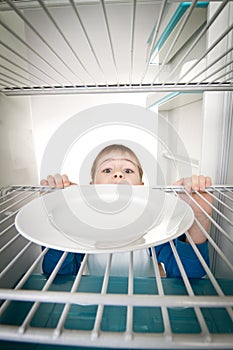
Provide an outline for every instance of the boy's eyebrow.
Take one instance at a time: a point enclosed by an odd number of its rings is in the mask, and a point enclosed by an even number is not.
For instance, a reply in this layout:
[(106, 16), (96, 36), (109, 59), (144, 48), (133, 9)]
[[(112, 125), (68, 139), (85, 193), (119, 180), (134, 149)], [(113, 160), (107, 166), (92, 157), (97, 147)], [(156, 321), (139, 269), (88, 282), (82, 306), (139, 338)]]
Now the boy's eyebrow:
[(100, 167), (102, 165), (106, 162), (114, 160), (123, 160), (131, 162), (134, 166), (138, 166), (138, 164), (137, 163), (132, 161), (132, 160), (126, 158), (122, 158), (121, 157), (117, 158), (109, 158), (105, 160), (101, 163), (100, 164), (98, 167)]

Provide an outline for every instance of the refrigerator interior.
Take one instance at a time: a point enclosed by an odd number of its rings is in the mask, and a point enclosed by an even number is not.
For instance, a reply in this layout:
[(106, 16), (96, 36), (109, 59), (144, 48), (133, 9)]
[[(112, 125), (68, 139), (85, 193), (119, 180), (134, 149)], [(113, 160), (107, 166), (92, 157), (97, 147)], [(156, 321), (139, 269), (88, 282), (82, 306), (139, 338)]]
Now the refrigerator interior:
[[(34, 0), (20, 1), (0, 1), (0, 147), (1, 151), (0, 192), (0, 265), (1, 275), (0, 338), (3, 349), (41, 349), (97, 347), (101, 348), (210, 349), (232, 349), (233, 339), (232, 285), (233, 277), (233, 205), (233, 141), (232, 56), (233, 2), (229, 0), (220, 1), (130, 0), (83, 1), (79, 0)], [(210, 232), (203, 231), (209, 241), (210, 267), (205, 264), (195, 244), (191, 243), (206, 272), (206, 279), (191, 279), (187, 277), (173, 243), (170, 244), (182, 275), (180, 279), (160, 278), (155, 252), (151, 257), (152, 275), (138, 276), (135, 270), (135, 252), (129, 252), (127, 273), (115, 276), (111, 267), (114, 262), (114, 254), (109, 254), (105, 271), (93, 274), (87, 273), (88, 253), (85, 257), (77, 276), (58, 277), (57, 273), (66, 256), (65, 252), (49, 278), (42, 274), (41, 263), (47, 250), (42, 251), (40, 246), (25, 239), (17, 231), (14, 224), (16, 214), (28, 202), (51, 191), (39, 185), (42, 158), (46, 147), (56, 131), (73, 116), (80, 116), (83, 111), (101, 104), (133, 104), (151, 111), (157, 116), (157, 139), (166, 140), (165, 144), (159, 142), (156, 149), (158, 167), (154, 184), (167, 192), (180, 192), (170, 186), (177, 178), (177, 163), (183, 177), (189, 164), (193, 173), (211, 175), (214, 184), (208, 190), (214, 201)], [(170, 128), (180, 137), (189, 157), (181, 157), (178, 143)], [(77, 180), (77, 170), (67, 167), (73, 181)], [(164, 120), (166, 128), (161, 127)]]

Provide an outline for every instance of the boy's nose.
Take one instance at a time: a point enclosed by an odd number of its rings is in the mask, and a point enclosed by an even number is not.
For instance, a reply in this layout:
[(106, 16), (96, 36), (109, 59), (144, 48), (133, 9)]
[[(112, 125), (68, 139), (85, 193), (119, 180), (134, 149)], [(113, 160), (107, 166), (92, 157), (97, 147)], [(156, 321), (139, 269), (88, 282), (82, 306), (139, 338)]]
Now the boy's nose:
[(113, 176), (116, 180), (118, 178), (122, 179), (123, 177), (123, 176), (122, 172), (115, 172)]

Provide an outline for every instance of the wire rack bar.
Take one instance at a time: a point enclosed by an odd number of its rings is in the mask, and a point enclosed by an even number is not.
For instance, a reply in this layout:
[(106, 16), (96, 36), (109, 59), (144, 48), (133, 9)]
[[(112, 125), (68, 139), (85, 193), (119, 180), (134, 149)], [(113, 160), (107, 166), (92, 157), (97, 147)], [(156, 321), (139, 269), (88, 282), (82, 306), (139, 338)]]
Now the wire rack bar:
[(167, 295), (163, 296), (157, 295), (146, 295), (135, 294), (130, 296), (126, 294), (120, 294), (120, 299), (118, 294), (111, 293), (111, 294), (104, 295), (100, 293), (91, 293), (93, 292), (84, 293), (80, 292), (72, 294), (69, 292), (63, 292), (43, 291), (27, 290), (18, 290), (4, 289), (0, 289), (0, 298), (5, 299), (23, 301), (29, 301), (49, 303), (51, 302), (63, 304), (69, 303), (74, 304), (99, 305), (132, 306), (140, 306), (161, 307), (165, 306), (174, 307), (209, 307), (213, 308), (232, 307), (233, 303), (232, 296), (225, 295), (224, 297), (218, 296), (196, 296), (182, 295), (182, 299), (179, 295)]
[[(17, 0), (18, 8), (21, 9), (32, 9), (39, 8), (38, 0)], [(46, 5), (51, 8), (64, 7), (66, 6), (69, 7), (69, 1), (71, 0), (45, 0)], [(99, 4), (99, 0), (76, 0), (77, 4), (81, 6), (90, 6), (97, 5)], [(106, 4), (118, 4), (123, 2), (128, 5), (132, 3), (132, 0), (105, 0)], [(140, 4), (147, 4), (156, 3), (160, 4), (162, 0), (138, 0), (136, 1)], [(0, 3), (0, 11), (8, 11), (10, 8), (4, 0)], [(169, 0), (170, 3), (181, 3), (184, 1), (182, 0)], [(209, 0), (209, 3), (213, 3), (218, 1), (220, 0)], [(200, 4), (202, 2), (207, 2), (204, 0), (199, 0)], [(233, 0), (228, 0), (231, 1)]]
[[(49, 192), (56, 191), (60, 191), (60, 189), (56, 188), (53, 189), (48, 186), (34, 185), (10, 185), (12, 186), (2, 188), (1, 191), (5, 193), (4, 196), (9, 195), (13, 192), (18, 191), (22, 191), (39, 192), (45, 194)], [(226, 192), (233, 194), (233, 185), (216, 185), (218, 184), (207, 187), (206, 187), (205, 191), (209, 193), (211, 193), (217, 191), (223, 194)], [(170, 192), (185, 193), (187, 196), (188, 194), (183, 186), (171, 186), (163, 185), (165, 186), (158, 185), (157, 186), (153, 186), (152, 189), (158, 190), (159, 189), (166, 192)], [(233, 198), (229, 197), (227, 198), (233, 201)], [(225, 196), (227, 196), (226, 193)], [(1, 195), (0, 198), (1, 200)]]
[(48, 95), (46, 94), (54, 95), (59, 94), (63, 95), (68, 94), (82, 94), (115, 93), (136, 93), (169, 92), (183, 92), (224, 91), (233, 91), (232, 83), (228, 81), (224, 82), (216, 82), (209, 84), (206, 82), (202, 84), (193, 83), (187, 85), (184, 83), (181, 84), (169, 83), (164, 84), (162, 83), (153, 84), (153, 86), (149, 84), (133, 84), (129, 85), (128, 83), (116, 85), (107, 84), (109, 85), (88, 86), (86, 89), (85, 86), (79, 86), (59, 85), (51, 87), (52, 86), (44, 86), (28, 88), (24, 87), (6, 87), (1, 90), (6, 96), (35, 95)]
[[(190, 343), (193, 349), (208, 349), (212, 348), (221, 349), (224, 342), (224, 349), (232, 349), (232, 338), (229, 334), (219, 336), (213, 334), (210, 341), (203, 342), (200, 335), (191, 335), (187, 334), (184, 341), (183, 337), (175, 333), (171, 342), (164, 342), (164, 336), (160, 334), (154, 334), (152, 338), (149, 334), (138, 333), (134, 333), (134, 342), (126, 342), (122, 334), (116, 333), (114, 337), (117, 344), (116, 348), (132, 348), (139, 349), (137, 348), (165, 349), (169, 349), (169, 346), (175, 349), (187, 349)], [(88, 339), (89, 332), (83, 331), (71, 332), (73, 331), (66, 330), (58, 339), (54, 339), (53, 344), (64, 345), (70, 345), (72, 346), (77, 343), (77, 338), (81, 346), (90, 346), (90, 343)], [(23, 342), (28, 341), (32, 342), (49, 344), (53, 333), (51, 329), (47, 329), (43, 336), (39, 328), (34, 327), (27, 330), (26, 334), (22, 335), (21, 338)], [(108, 347), (112, 342), (112, 336), (106, 332), (101, 334), (101, 337), (95, 340), (95, 343), (91, 343), (91, 346)], [(11, 327), (13, 328), (8, 330), (4, 327), (0, 330), (0, 334), (7, 331), (7, 337), (15, 341), (19, 340), (19, 336), (17, 334), (17, 327)]]
[[(172, 348), (177, 349), (187, 349), (191, 343), (193, 349), (208, 349), (212, 348), (221, 349), (224, 343), (224, 349), (232, 349), (232, 336), (227, 334), (225, 335), (220, 335), (212, 334), (210, 341), (203, 342), (202, 336), (201, 338), (199, 334), (187, 334), (184, 341), (183, 336), (174, 333), (172, 341), (168, 341), (164, 342), (164, 335), (154, 333), (152, 338), (151, 335), (140, 333), (134, 333), (134, 340), (131, 342), (125, 341), (125, 337), (115, 331), (114, 338), (117, 344), (116, 348), (132, 348), (139, 349), (137, 348), (166, 349)], [(53, 344), (64, 345), (72, 345), (77, 344), (77, 338), (81, 346), (90, 346), (109, 347), (109, 344), (112, 344), (112, 334), (108, 334), (107, 332), (103, 332), (100, 337), (90, 344), (88, 331), (76, 331), (74, 332), (67, 330), (58, 338), (53, 338)], [(28, 329), (25, 333), (19, 336), (17, 331), (18, 327), (13, 327), (9, 328), (4, 325), (0, 330), (0, 335), (3, 334), (3, 340), (11, 339), (12, 341), (16, 341), (51, 344), (50, 343), (53, 333), (52, 329), (46, 329), (43, 335), (41, 329), (35, 327)]]

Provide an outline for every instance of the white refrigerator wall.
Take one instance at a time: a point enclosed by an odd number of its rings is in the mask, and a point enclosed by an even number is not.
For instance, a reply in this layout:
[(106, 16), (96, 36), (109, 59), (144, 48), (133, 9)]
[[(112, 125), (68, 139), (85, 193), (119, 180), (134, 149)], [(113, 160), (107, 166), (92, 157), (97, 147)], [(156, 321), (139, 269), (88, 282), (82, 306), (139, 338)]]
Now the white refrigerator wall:
[(32, 184), (38, 182), (37, 176), (35, 154), (31, 116), (31, 106), (29, 97), (7, 97), (3, 95), (0, 95), (0, 148), (1, 160), (0, 183), (1, 186), (5, 186), (15, 184)]
[[(81, 124), (84, 122), (79, 115), (80, 112), (99, 105), (116, 103), (120, 103), (136, 105), (144, 107), (146, 102), (146, 94), (122, 94), (99, 94), (77, 95), (49, 96), (39, 96), (31, 98), (32, 117), (37, 164), (38, 168), (38, 175), (40, 178), (40, 168), (43, 155), (50, 140), (58, 128), (64, 124), (68, 119), (74, 116)], [(76, 158), (71, 158), (71, 163), (65, 166), (65, 169), (72, 181), (77, 182), (77, 177), (80, 166), (79, 159), (88, 154), (89, 148), (89, 144), (84, 145), (81, 149), (77, 148)], [(115, 140), (122, 137), (117, 133), (113, 133), (111, 137)], [(104, 142), (104, 136), (103, 141), (99, 140), (91, 140), (93, 143), (94, 148), (98, 142)], [(98, 125), (98, 114), (96, 120)], [(90, 179), (88, 181), (89, 184)]]

